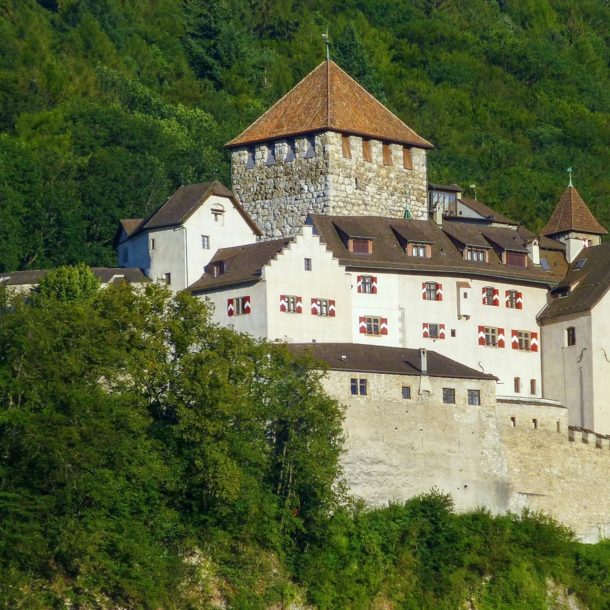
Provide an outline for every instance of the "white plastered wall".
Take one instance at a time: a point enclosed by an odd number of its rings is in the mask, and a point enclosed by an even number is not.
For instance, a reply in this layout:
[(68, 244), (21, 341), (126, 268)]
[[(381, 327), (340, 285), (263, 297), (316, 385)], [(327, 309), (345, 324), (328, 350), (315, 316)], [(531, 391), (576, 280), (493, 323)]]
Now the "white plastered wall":
[(593, 309), (591, 313), (592, 331), (591, 352), (591, 360), (593, 383), (593, 400), (592, 405), (594, 425), (593, 430), (602, 434), (610, 434), (610, 295), (607, 293)]

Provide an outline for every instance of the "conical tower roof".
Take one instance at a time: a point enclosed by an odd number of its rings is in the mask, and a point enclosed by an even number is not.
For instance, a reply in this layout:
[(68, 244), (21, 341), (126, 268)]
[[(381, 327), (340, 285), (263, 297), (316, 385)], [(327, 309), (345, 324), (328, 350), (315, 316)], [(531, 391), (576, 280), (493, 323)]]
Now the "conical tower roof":
[(571, 231), (596, 234), (607, 234), (607, 232), (595, 218), (588, 208), (576, 189), (571, 185), (567, 187), (547, 224), (541, 232), (542, 235), (551, 235)]
[(318, 131), (333, 131), (362, 136), (424, 148), (433, 148), (433, 145), (418, 135), (399, 119), (332, 61), (325, 61), (307, 76), (239, 136), (225, 146), (232, 147)]

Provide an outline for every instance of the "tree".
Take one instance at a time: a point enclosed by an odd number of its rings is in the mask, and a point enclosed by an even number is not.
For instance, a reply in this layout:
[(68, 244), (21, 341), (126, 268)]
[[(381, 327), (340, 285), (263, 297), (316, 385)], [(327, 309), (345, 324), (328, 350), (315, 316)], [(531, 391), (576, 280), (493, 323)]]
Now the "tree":
[(51, 301), (69, 302), (74, 301), (88, 301), (92, 299), (99, 289), (100, 283), (89, 267), (82, 263), (76, 266), (64, 266), (51, 270), (42, 278), (35, 292), (34, 303), (41, 304)]

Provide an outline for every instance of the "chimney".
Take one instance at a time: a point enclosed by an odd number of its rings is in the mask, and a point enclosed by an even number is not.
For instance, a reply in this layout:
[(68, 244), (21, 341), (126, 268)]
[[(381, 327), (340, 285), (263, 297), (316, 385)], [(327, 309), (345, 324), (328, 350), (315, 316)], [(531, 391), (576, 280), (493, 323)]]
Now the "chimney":
[(527, 244), (528, 253), (531, 261), (534, 265), (540, 265), (540, 255), (539, 240), (536, 238), (532, 238)]
[(433, 219), (436, 224), (440, 227), (444, 226), (443, 225), (443, 206), (439, 204), (437, 204), (433, 211)]
[(420, 357), (420, 366), (421, 374), (423, 375), (427, 375), (428, 373), (428, 366), (427, 349), (425, 348), (421, 348), (419, 349)]

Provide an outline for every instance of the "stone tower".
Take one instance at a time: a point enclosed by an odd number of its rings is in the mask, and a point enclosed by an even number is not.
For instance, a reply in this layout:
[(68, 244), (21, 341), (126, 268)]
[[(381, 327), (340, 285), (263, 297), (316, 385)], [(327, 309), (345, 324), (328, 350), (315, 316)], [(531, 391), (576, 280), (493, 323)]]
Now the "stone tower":
[(601, 236), (608, 233), (594, 217), (577, 191), (572, 185), (570, 180), (570, 184), (564, 192), (548, 223), (540, 233), (566, 244), (566, 257), (569, 263), (575, 259), (584, 247), (595, 246), (601, 244)]
[(232, 152), (232, 190), (268, 239), (292, 235), (310, 213), (334, 215), (370, 215), (422, 219), (428, 218), (426, 150), (432, 148), (431, 144), (419, 136), (352, 79), (331, 60), (320, 65), (239, 136), (226, 145)]

